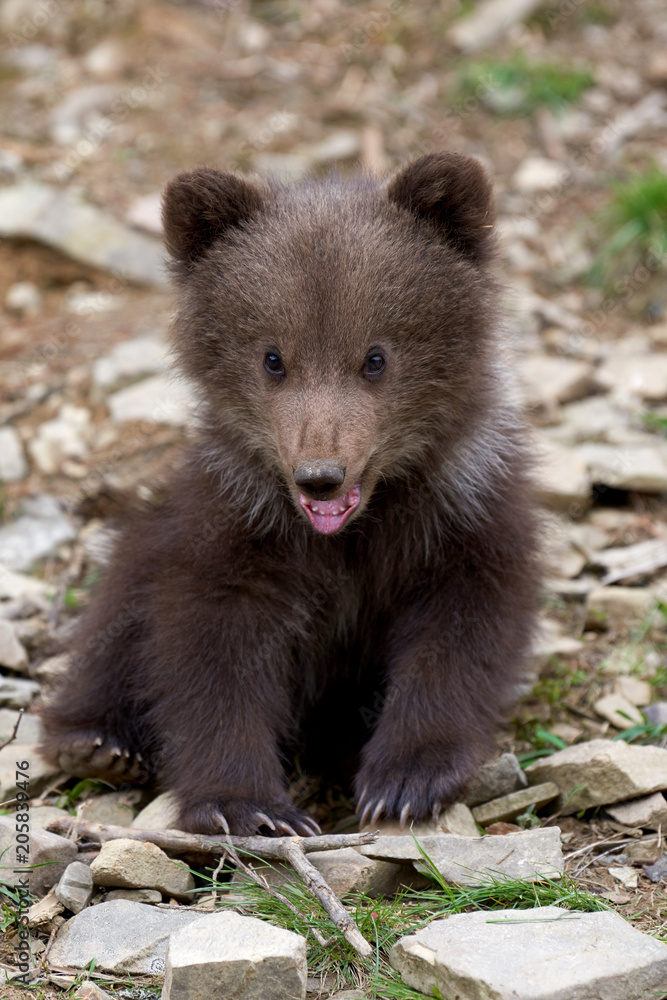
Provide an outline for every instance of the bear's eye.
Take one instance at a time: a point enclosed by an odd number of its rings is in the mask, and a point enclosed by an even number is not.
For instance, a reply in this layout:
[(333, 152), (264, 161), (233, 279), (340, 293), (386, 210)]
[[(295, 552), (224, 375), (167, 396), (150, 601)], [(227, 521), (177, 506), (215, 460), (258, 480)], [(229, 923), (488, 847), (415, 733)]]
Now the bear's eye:
[(267, 372), (273, 375), (284, 375), (284, 370), (283, 363), (280, 355), (274, 352), (267, 352), (264, 358), (264, 367)]
[(386, 359), (382, 353), (376, 349), (369, 352), (365, 360), (363, 372), (364, 376), (378, 376), (383, 373), (386, 367)]

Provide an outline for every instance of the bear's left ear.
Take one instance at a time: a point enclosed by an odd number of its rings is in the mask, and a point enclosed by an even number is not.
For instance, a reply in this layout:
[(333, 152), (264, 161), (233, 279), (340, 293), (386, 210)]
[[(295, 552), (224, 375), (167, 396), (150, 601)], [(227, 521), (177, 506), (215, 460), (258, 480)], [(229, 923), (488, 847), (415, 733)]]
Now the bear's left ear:
[(387, 191), (388, 199), (421, 219), (428, 220), (443, 231), (449, 242), (465, 257), (473, 263), (481, 263), (492, 257), (494, 252), (494, 215), (492, 185), (482, 166), (475, 159), (452, 152), (430, 154), (416, 160), (401, 171), (390, 181)]
[(163, 196), (162, 215), (165, 245), (171, 256), (178, 262), (192, 263), (204, 254), (214, 241), (231, 227), (237, 226), (262, 210), (265, 204), (265, 197), (259, 188), (237, 175), (205, 167), (179, 174), (167, 184)]

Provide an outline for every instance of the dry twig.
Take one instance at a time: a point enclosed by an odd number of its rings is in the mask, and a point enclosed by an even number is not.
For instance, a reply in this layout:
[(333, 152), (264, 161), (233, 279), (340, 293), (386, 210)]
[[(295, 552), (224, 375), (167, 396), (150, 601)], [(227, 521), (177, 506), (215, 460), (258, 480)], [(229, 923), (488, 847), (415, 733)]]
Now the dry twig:
[(25, 710), (24, 708), (19, 709), (19, 714), (9, 738), (4, 741), (0, 744), (0, 750), (11, 744), (16, 738), (19, 726), (23, 717)]

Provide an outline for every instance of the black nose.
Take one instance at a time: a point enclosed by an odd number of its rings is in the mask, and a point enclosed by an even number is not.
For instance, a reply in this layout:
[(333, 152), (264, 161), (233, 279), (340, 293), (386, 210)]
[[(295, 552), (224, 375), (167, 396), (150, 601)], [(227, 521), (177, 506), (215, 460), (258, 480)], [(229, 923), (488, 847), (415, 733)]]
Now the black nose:
[(294, 470), (293, 477), (296, 484), (303, 490), (312, 496), (321, 499), (334, 492), (343, 484), (345, 477), (345, 470), (331, 461), (315, 461), (305, 463)]

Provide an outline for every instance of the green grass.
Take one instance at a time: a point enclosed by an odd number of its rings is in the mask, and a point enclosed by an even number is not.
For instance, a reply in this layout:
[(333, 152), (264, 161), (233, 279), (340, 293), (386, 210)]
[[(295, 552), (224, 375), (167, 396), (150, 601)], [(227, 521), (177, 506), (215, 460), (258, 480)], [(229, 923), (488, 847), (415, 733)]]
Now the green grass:
[(458, 98), (463, 100), (480, 96), (486, 105), (501, 113), (511, 116), (529, 115), (542, 106), (557, 110), (578, 100), (583, 92), (594, 84), (592, 73), (587, 69), (529, 60), (523, 53), (517, 52), (504, 60), (492, 58), (467, 64), (463, 70), (459, 81)]
[(613, 737), (615, 741), (622, 740), (629, 743), (636, 743), (642, 745), (653, 744), (667, 736), (667, 724), (664, 723), (654, 722), (644, 719), (644, 722), (636, 725), (624, 730)]
[(99, 794), (108, 792), (113, 786), (100, 779), (90, 778), (84, 778), (76, 783), (72, 788), (64, 790), (54, 804), (59, 808), (66, 809), (74, 815), (76, 811), (77, 802), (87, 793)]
[[(429, 857), (420, 847), (434, 885), (423, 890), (406, 889), (393, 898), (372, 899), (362, 894), (351, 894), (343, 900), (364, 937), (376, 947), (376, 954), (363, 961), (335, 929), (323, 908), (306, 890), (296, 873), (290, 872), (289, 881), (279, 886), (279, 891), (300, 911), (298, 915), (252, 880), (243, 878), (238, 882), (217, 884), (209, 877), (210, 884), (222, 893), (221, 907), (231, 907), (307, 937), (308, 946), (308, 967), (310, 976), (327, 975), (336, 979), (335, 989), (362, 988), (367, 996), (385, 1000), (420, 1000), (423, 995), (405, 986), (388, 961), (388, 953), (399, 937), (415, 932), (434, 919), (442, 919), (454, 914), (479, 910), (531, 909), (551, 905), (582, 911), (602, 910), (610, 908), (603, 900), (581, 889), (567, 875), (559, 880), (544, 879), (534, 882), (512, 879), (499, 875), (492, 877), (482, 886), (459, 886), (446, 883)], [(325, 940), (334, 935), (334, 941), (325, 947), (318, 943), (312, 933), (314, 927)], [(255, 859), (256, 865), (270, 867), (267, 862)]]
[(643, 173), (635, 175), (626, 181), (612, 184), (612, 197), (600, 215), (601, 249), (588, 276), (591, 283), (606, 288), (613, 288), (619, 292), (625, 291), (634, 271), (643, 263), (652, 270), (663, 269), (667, 250), (667, 174), (653, 165)]

